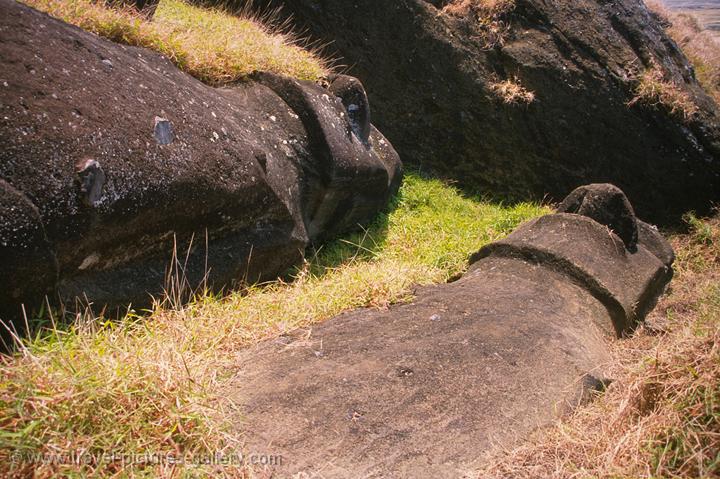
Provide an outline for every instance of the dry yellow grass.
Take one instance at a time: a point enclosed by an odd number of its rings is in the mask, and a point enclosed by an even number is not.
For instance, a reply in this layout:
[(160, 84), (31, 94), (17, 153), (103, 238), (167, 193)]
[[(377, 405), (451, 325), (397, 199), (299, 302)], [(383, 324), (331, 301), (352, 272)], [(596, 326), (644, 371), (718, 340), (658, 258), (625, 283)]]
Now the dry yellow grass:
[(638, 104), (642, 104), (653, 107), (659, 107), (667, 109), (671, 114), (680, 116), (685, 120), (691, 119), (699, 110), (692, 95), (681, 86), (667, 79), (665, 73), (661, 67), (656, 65), (651, 68), (644, 71), (637, 79), (633, 98), (627, 105), (632, 106)]
[(483, 478), (531, 478), (646, 477), (691, 478), (718, 477), (720, 473), (720, 217), (702, 221), (690, 216), (691, 234), (675, 236), (671, 241), (678, 255), (676, 274), (670, 294), (662, 300), (647, 325), (631, 339), (617, 343), (615, 353), (614, 382), (605, 394), (592, 404), (582, 408), (558, 426), (540, 432), (532, 440), (516, 449), (497, 454), (477, 476)]
[(526, 89), (522, 86), (517, 78), (491, 84), (491, 90), (506, 104), (514, 105), (519, 104), (529, 104), (535, 101), (535, 93)]
[(515, 8), (515, 0), (453, 0), (443, 7), (442, 12), (449, 15), (459, 17), (471, 16), (477, 23), (482, 33), (478, 38), (483, 44), (483, 48), (490, 49), (503, 45), (510, 28), (504, 17)]
[(669, 10), (659, 1), (647, 1), (647, 6), (651, 11), (666, 27), (666, 31), (670, 36), (681, 48), (693, 65), (699, 82), (716, 101), (720, 103), (720, 42), (708, 32), (703, 30), (694, 16), (684, 13), (674, 13)]
[(224, 84), (239, 80), (256, 71), (269, 71), (301, 79), (317, 80), (327, 75), (329, 66), (317, 55), (297, 45), (293, 36), (274, 31), (256, 18), (248, 15), (233, 16), (219, 10), (205, 9), (189, 5), (180, 0), (161, 0), (152, 22), (130, 9), (110, 8), (103, 1), (83, 0), (22, 0), (25, 4), (72, 24), (116, 42), (152, 49), (167, 56), (182, 69), (209, 84)]
[(720, 103), (720, 42), (709, 34), (701, 29), (696, 19), (689, 15), (683, 14), (674, 16), (672, 27), (668, 31), (671, 37), (679, 44), (694, 66), (698, 81), (715, 100)]
[(515, 6), (515, 0), (455, 0), (448, 3), (443, 9), (445, 12), (456, 15), (462, 15), (473, 11), (482, 13), (485, 17), (492, 17), (506, 13)]

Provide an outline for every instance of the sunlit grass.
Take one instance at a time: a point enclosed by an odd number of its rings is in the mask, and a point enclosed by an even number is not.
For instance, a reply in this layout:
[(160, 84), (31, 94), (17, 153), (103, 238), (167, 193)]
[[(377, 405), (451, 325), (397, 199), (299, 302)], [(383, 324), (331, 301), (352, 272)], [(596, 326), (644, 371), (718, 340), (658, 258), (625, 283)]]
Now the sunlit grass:
[(633, 99), (627, 104), (631, 106), (639, 104), (654, 107), (665, 108), (670, 114), (677, 115), (685, 120), (691, 119), (699, 110), (692, 95), (685, 90), (682, 86), (667, 79), (661, 67), (657, 65), (646, 70), (636, 79)]
[(60, 19), (111, 40), (129, 45), (149, 48), (165, 55), (185, 71), (210, 84), (223, 84), (241, 79), (255, 71), (268, 71), (301, 79), (316, 80), (325, 76), (328, 72), (327, 64), (317, 55), (295, 44), (295, 40), (289, 35), (274, 31), (256, 18), (246, 15), (233, 16), (221, 11), (192, 6), (180, 0), (161, 0), (152, 21), (127, 9), (109, 8), (104, 1), (80, 0), (21, 0), (26, 4)]

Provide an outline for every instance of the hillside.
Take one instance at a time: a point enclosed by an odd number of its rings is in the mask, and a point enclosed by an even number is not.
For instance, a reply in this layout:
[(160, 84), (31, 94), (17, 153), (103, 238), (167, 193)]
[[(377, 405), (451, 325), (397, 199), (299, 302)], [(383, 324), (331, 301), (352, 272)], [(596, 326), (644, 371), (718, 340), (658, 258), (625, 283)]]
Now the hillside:
[(720, 172), (716, 159), (720, 150), (720, 118), (717, 107), (697, 83), (690, 63), (641, 0), (552, 2), (536, 0), (492, 1), (441, 1), (407, 0), (398, 2), (277, 0), (272, 2), (318, 41), (327, 44), (327, 53), (343, 59), (350, 72), (366, 84), (377, 125), (383, 130), (407, 164), (457, 182), (467, 190), (504, 197), (542, 199), (546, 194), (559, 201), (581, 182), (610, 182), (625, 190), (641, 216), (653, 221), (671, 223), (689, 209), (707, 210), (707, 204), (718, 199)]
[(665, 5), (669, 8), (677, 12), (690, 14), (698, 19), (703, 29), (707, 30), (714, 36), (720, 35), (720, 6), (715, 2), (704, 0), (664, 0)]
[(663, 4), (656, 2), (649, 4), (652, 12), (656, 14), (665, 27), (670, 36), (683, 50), (692, 63), (696, 77), (705, 90), (718, 102), (720, 98), (720, 48), (718, 48), (718, 40), (712, 30), (703, 25), (702, 21), (694, 14), (695, 10), (690, 11), (665, 8)]

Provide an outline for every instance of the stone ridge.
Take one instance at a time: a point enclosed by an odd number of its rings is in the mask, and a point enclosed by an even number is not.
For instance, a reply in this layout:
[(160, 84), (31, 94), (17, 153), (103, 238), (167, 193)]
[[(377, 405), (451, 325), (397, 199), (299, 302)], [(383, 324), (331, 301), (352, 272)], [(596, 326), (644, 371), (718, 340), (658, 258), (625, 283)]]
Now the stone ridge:
[(672, 269), (653, 254), (641, 243), (632, 251), (626, 249), (621, 239), (605, 226), (581, 215), (561, 213), (538, 218), (522, 226), (506, 238), (483, 248), (470, 259), (472, 263), (491, 257), (518, 258), (536, 263), (563, 274), (586, 289), (607, 308), (612, 323), (604, 326), (621, 337), (633, 331), (649, 311), (672, 276)]

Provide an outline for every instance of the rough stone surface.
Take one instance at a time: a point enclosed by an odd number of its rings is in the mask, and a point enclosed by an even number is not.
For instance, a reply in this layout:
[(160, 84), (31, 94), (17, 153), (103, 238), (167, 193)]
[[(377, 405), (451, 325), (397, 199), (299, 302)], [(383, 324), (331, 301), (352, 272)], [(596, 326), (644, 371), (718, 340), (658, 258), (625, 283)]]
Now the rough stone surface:
[(342, 102), (349, 114), (353, 130), (360, 139), (365, 142), (369, 141), (369, 137), (371, 132), (371, 119), (369, 101), (366, 93), (361, 83), (356, 78), (345, 75), (338, 75), (332, 79), (329, 87), (330, 91), (342, 100)]
[(361, 310), (339, 316), (309, 330), (302, 330), (244, 351), (238, 358), (237, 391), (231, 399), (244, 406), (236, 427), (244, 435), (246, 451), (282, 455), (284, 463), (274, 470), (280, 477), (373, 478), (401, 477), (424, 478), (469, 478), (485, 453), (497, 447), (507, 447), (602, 391), (611, 380), (607, 375), (610, 343), (643, 319), (670, 279), (672, 267), (645, 247), (645, 233), (662, 252), (673, 251), (655, 230), (646, 231), (632, 251), (605, 225), (578, 214), (562, 213), (546, 216), (522, 226), (507, 239), (482, 249), (468, 273), (457, 282), (420, 289), (412, 304), (393, 306), (386, 310)]
[(307, 244), (336, 235), (371, 219), (398, 187), (401, 175), (399, 158), (392, 147), (374, 127), (365, 142), (356, 137), (341, 99), (317, 85), (264, 74), (258, 79), (222, 89), (211, 88), (177, 70), (170, 61), (150, 51), (117, 45), (9, 0), (0, 0), (0, 225), (2, 270), (0, 274), (0, 318), (16, 316), (18, 298), (33, 304), (47, 292), (72, 304), (75, 296), (86, 297), (96, 305), (148, 304), (149, 293), (160, 294), (174, 247), (180, 259), (175, 265), (189, 285), (198, 287), (207, 270), (210, 287), (230, 286), (241, 280), (272, 279), (300, 260)]
[[(14, 317), (22, 317), (18, 309), (18, 304), (35, 302), (46, 294), (51, 294), (58, 277), (58, 265), (48, 239), (37, 208), (24, 194), (0, 178), (0, 210), (2, 217), (0, 224), (0, 295), (0, 312), (13, 312)], [(0, 326), (0, 337), (9, 337), (4, 327)]]
[(471, 258), (472, 263), (488, 257), (507, 257), (542, 262), (548, 268), (555, 268), (582, 285), (607, 307), (612, 321), (608, 329), (622, 336), (632, 330), (654, 305), (657, 298), (672, 276), (672, 269), (642, 245), (638, 245), (631, 250), (626, 248), (622, 240), (606, 226), (588, 217), (574, 214), (559, 213), (554, 215), (544, 216), (523, 225), (505, 239), (484, 247)]
[(638, 239), (640, 244), (653, 254), (666, 265), (669, 266), (673, 264), (675, 260), (675, 254), (670, 244), (659, 233), (657, 227), (644, 222), (638, 219)]
[[(369, 136), (363, 139), (357, 137), (341, 99), (319, 86), (267, 73), (259, 73), (254, 76), (254, 80), (269, 87), (292, 109), (298, 113), (299, 118), (307, 132), (308, 147), (314, 152), (312, 170), (307, 172), (307, 179), (301, 194), (307, 204), (303, 212), (309, 236), (314, 240), (326, 238), (354, 226), (361, 220), (368, 220), (378, 209), (378, 198), (384, 205), (390, 185), (398, 186), (401, 175), (401, 165), (396, 154), (377, 131), (372, 132), (372, 143)], [(365, 142), (378, 145), (377, 149), (364, 147)]]
[[(720, 126), (717, 108), (697, 84), (692, 67), (640, 0), (596, 1), (515, 0), (516, 8), (502, 20), (509, 29), (504, 44), (487, 49), (483, 40), (487, 33), (473, 15), (453, 17), (438, 9), (448, 1), (402, 0), (381, 2), (370, 0), (273, 0), (269, 3), (293, 15), (293, 23), (327, 45), (329, 55), (338, 57), (367, 88), (373, 110), (373, 122), (387, 135), (406, 163), (455, 180), (469, 189), (518, 199), (543, 198), (562, 199), (579, 184), (611, 182), (624, 189), (641, 217), (657, 222), (672, 221), (691, 208), (702, 212), (720, 198)], [(669, 77), (694, 97), (701, 111), (687, 123), (659, 108), (626, 105), (634, 96), (633, 77), (656, 64), (662, 67)], [(492, 90), (493, 82), (516, 79), (537, 97), (531, 105), (505, 105)], [(255, 4), (265, 8), (268, 0), (256, 0)]]

